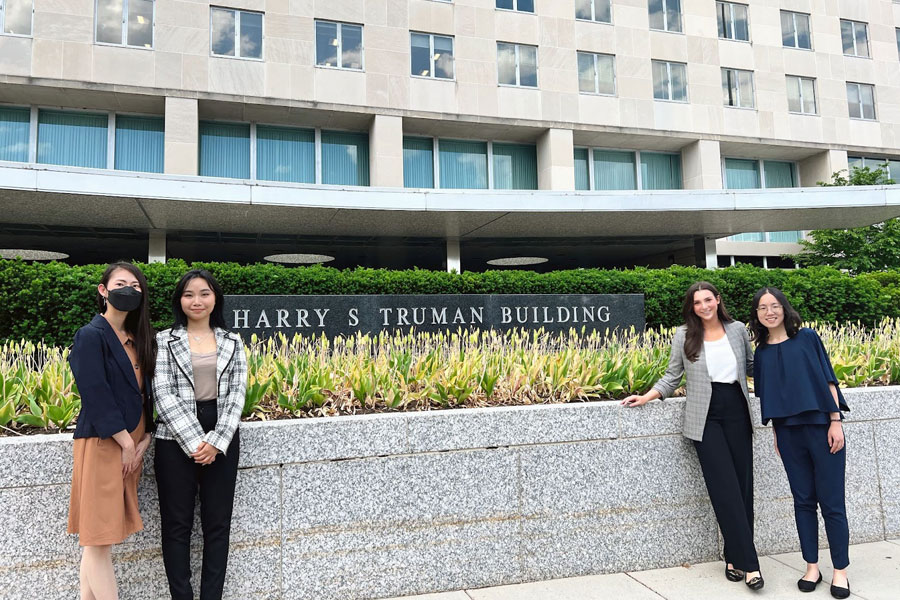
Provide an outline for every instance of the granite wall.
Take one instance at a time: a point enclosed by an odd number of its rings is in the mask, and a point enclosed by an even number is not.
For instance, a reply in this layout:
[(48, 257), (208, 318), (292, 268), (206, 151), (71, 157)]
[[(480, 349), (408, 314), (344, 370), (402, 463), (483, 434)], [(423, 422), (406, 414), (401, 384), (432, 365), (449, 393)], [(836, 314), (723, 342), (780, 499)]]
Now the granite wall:
[[(366, 599), (616, 571), (647, 569), (718, 558), (718, 534), (694, 451), (678, 432), (684, 401), (672, 400), (629, 410), (611, 402), (346, 417), (245, 424), (226, 595), (231, 599), (337, 600)], [(65, 535), (71, 464), (71, 435), (0, 438), (0, 589), (4, 598), (70, 599), (77, 597), (79, 553), (76, 536)], [(846, 429), (848, 448), (848, 506), (852, 543), (900, 537), (900, 387), (846, 391), (852, 410)], [(122, 598), (155, 600), (168, 597), (159, 546), (159, 524), (155, 484), (149, 467), (140, 485), (145, 530), (114, 549)], [(757, 542), (762, 553), (797, 550), (790, 492), (780, 464), (773, 453), (771, 429), (759, 427), (755, 435)], [(195, 532), (195, 564), (199, 563), (199, 520)]]

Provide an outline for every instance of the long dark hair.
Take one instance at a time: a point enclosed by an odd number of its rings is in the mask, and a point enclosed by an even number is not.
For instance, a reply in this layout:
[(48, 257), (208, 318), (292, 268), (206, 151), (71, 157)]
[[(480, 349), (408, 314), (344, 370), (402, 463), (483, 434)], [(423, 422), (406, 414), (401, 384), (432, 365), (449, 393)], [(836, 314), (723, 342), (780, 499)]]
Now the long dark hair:
[(719, 301), (717, 312), (718, 318), (724, 324), (733, 321), (726, 309), (720, 293), (716, 287), (707, 281), (698, 281), (689, 287), (685, 295), (682, 312), (687, 329), (684, 347), (684, 354), (692, 363), (698, 359), (704, 336), (702, 320), (694, 313), (693, 306), (695, 293), (702, 290), (709, 290)]
[[(128, 312), (124, 322), (124, 329), (133, 339), (138, 359), (138, 363), (144, 376), (152, 378), (155, 366), (156, 348), (155, 333), (150, 323), (149, 310), (149, 292), (146, 278), (140, 269), (128, 261), (117, 261), (108, 265), (102, 276), (100, 283), (107, 288), (112, 275), (116, 270), (123, 269), (132, 274), (137, 280), (141, 289), (142, 298), (138, 309)], [(96, 299), (99, 311), (102, 315), (106, 312), (107, 302), (98, 290)]]
[(753, 297), (749, 322), (750, 328), (750, 337), (760, 348), (768, 344), (769, 329), (759, 320), (758, 307), (762, 296), (770, 293), (783, 308), (784, 322), (784, 327), (789, 338), (796, 336), (801, 326), (802, 322), (800, 315), (792, 306), (782, 291), (774, 287), (763, 287)]
[(222, 289), (214, 277), (209, 271), (202, 269), (193, 269), (184, 274), (176, 286), (172, 299), (172, 306), (174, 322), (174, 327), (186, 327), (188, 320), (181, 306), (181, 298), (190, 281), (196, 278), (201, 278), (205, 280), (215, 295), (215, 305), (209, 317), (210, 326), (228, 331), (224, 316), (224, 295)]

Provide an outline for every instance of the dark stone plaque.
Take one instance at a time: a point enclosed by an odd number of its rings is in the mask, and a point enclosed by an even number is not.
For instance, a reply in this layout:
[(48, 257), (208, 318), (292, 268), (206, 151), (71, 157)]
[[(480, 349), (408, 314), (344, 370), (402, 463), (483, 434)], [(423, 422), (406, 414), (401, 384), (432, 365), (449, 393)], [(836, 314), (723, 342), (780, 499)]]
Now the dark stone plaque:
[(563, 332), (573, 328), (577, 330), (600, 331), (632, 327), (642, 331), (645, 325), (643, 294), (595, 295), (567, 294), (559, 295), (535, 294), (531, 295), (338, 295), (296, 296), (282, 295), (226, 296), (225, 315), (227, 325), (247, 339), (253, 332), (263, 339), (281, 332), (290, 337), (294, 334), (336, 336), (402, 330), (432, 331), (464, 329), (543, 329), (554, 332)]

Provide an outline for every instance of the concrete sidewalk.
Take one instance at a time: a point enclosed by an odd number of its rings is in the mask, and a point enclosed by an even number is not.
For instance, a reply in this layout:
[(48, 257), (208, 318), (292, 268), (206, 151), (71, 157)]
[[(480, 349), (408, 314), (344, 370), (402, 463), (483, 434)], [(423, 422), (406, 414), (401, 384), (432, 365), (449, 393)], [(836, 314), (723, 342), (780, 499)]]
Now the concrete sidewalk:
[[(805, 564), (799, 552), (761, 557), (761, 568), (766, 584), (763, 590), (754, 592), (741, 583), (728, 581), (724, 576), (724, 564), (720, 562), (636, 572), (580, 577), (514, 585), (406, 597), (402, 600), (692, 600), (699, 599), (764, 598), (768, 599), (831, 598), (829, 588), (832, 570), (827, 550), (821, 550), (820, 557), (823, 581), (814, 593), (804, 594), (797, 589), (796, 582), (805, 570)], [(849, 577), (853, 600), (900, 600), (900, 539), (851, 546)]]

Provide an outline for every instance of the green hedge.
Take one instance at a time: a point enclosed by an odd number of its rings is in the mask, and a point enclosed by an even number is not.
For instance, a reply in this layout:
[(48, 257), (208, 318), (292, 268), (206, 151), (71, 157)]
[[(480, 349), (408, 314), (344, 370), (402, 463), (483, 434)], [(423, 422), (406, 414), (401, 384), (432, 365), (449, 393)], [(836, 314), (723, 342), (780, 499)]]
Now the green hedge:
[[(291, 268), (270, 264), (244, 266), (232, 263), (199, 263), (191, 266), (206, 268), (216, 276), (227, 294), (344, 294), (609, 293), (645, 293), (647, 326), (671, 326), (679, 323), (683, 292), (694, 281), (705, 278), (720, 287), (731, 314), (746, 321), (752, 296), (762, 285), (774, 285), (783, 289), (805, 320), (858, 321), (871, 325), (883, 317), (900, 317), (900, 272), (866, 274), (853, 277), (830, 268), (822, 267), (794, 270), (765, 270), (747, 265), (713, 271), (687, 267), (622, 270), (581, 269), (540, 274), (527, 271), (495, 271), (457, 274), (419, 270), (396, 271), (369, 269), (340, 270), (320, 266)], [(61, 263), (34, 263), (0, 260), (0, 339), (31, 339), (61, 345), (69, 344), (75, 331), (89, 320), (94, 312), (95, 288), (106, 265), (71, 266)], [(181, 259), (162, 264), (141, 265), (150, 286), (153, 324), (160, 329), (171, 323), (170, 296), (179, 277), (189, 268)]]

